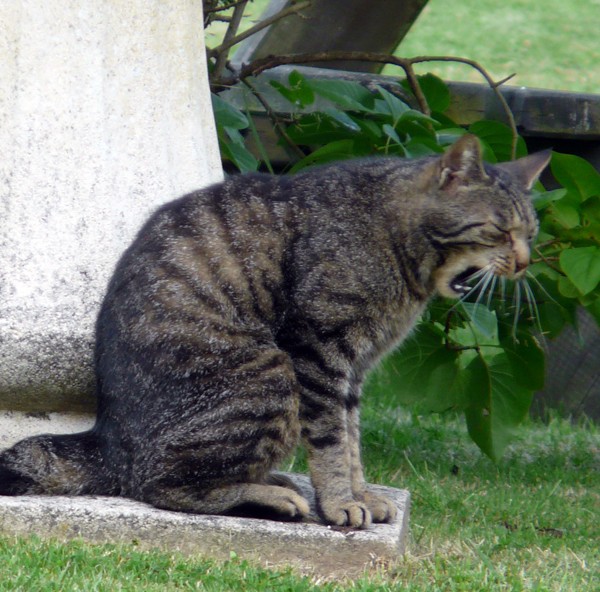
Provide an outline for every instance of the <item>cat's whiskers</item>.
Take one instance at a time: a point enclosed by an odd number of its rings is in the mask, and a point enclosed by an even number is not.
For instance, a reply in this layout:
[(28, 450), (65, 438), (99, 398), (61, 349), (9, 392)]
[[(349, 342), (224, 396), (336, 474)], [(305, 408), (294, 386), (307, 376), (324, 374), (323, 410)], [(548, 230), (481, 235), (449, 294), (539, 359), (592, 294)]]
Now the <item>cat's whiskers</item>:
[(536, 285), (550, 301), (558, 306), (560, 306), (560, 305), (547, 291), (542, 284), (531, 272), (527, 271), (526, 273), (526, 277), (527, 279), (531, 279)]
[(512, 329), (512, 334), (514, 341), (518, 341), (517, 338), (517, 329), (518, 321), (520, 316), (521, 308), (521, 289), (520, 282), (515, 282), (514, 287), (513, 297), (514, 315)]
[(500, 299), (502, 311), (505, 312), (506, 308), (505, 306), (506, 296), (506, 277), (501, 275), (500, 280)]
[(491, 265), (483, 277), (481, 282), (478, 283), (478, 287), (481, 283), (481, 287), (479, 293), (475, 301), (474, 312), (481, 302), (490, 285), (494, 286), (495, 284), (494, 278), (496, 277), (492, 269), (493, 269)]
[(491, 284), (488, 290), (488, 295), (486, 303), (487, 308), (491, 308), (491, 305), (498, 280), (498, 276), (494, 274), (492, 279)]
[(541, 324), (541, 320), (537, 304), (534, 293), (526, 278), (522, 278), (522, 282), (526, 297), (532, 320), (539, 335), (540, 340), (545, 347), (546, 342)]

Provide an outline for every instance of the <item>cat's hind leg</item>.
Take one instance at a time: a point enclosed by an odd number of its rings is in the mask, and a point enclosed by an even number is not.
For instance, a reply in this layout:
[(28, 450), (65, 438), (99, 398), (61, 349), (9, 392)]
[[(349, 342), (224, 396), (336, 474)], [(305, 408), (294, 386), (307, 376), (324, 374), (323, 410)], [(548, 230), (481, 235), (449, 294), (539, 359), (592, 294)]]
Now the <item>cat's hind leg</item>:
[[(291, 362), (287, 354), (274, 346), (245, 351), (244, 361), (208, 377), (202, 376), (195, 385), (187, 381), (182, 388), (194, 389), (193, 396), (186, 396), (185, 414), (169, 415), (169, 421), (161, 420), (161, 431), (153, 440), (144, 441), (136, 454), (133, 497), (164, 509), (207, 514), (268, 515), (285, 519), (296, 519), (308, 515), (309, 507), (305, 499), (285, 481), (271, 476), (271, 472), (298, 444), (300, 432), (298, 387)], [(186, 393), (177, 393), (178, 383), (169, 384), (170, 396), (183, 398)]]
[(272, 518), (283, 520), (299, 520), (308, 516), (310, 512), (309, 503), (294, 490), (284, 487), (259, 483), (237, 483), (219, 487), (206, 491), (202, 491), (194, 487), (171, 487), (156, 483), (151, 494), (146, 497), (146, 501), (160, 508), (164, 509), (201, 514), (246, 516)]

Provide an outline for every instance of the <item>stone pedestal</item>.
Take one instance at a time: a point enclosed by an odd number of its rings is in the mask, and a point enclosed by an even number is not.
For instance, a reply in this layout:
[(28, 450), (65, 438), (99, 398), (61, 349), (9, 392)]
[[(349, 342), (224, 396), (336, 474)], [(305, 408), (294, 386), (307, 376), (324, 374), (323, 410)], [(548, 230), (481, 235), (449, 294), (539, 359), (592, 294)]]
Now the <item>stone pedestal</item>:
[[(79, 539), (94, 543), (134, 543), (140, 548), (154, 548), (169, 552), (178, 551), (189, 555), (226, 560), (234, 553), (237, 557), (270, 567), (292, 566), (302, 573), (323, 577), (353, 578), (364, 572), (388, 567), (400, 558), (405, 550), (408, 528), (410, 497), (408, 491), (369, 485), (376, 492), (389, 496), (398, 506), (398, 516), (392, 524), (374, 524), (366, 530), (328, 527), (313, 520), (299, 523), (290, 523), (248, 518), (196, 515), (165, 511), (123, 498), (95, 497), (0, 497), (0, 535), (17, 536), (33, 535), (60, 540)], [(314, 493), (306, 476), (287, 474), (311, 502), (314, 509)]]
[(117, 259), (152, 209), (186, 192), (222, 178), (222, 173), (207, 81), (201, 0), (49, 0), (45, 2), (26, 0), (0, 3), (0, 237), (0, 409), (35, 411), (93, 410), (91, 356), (95, 316), (107, 282)]

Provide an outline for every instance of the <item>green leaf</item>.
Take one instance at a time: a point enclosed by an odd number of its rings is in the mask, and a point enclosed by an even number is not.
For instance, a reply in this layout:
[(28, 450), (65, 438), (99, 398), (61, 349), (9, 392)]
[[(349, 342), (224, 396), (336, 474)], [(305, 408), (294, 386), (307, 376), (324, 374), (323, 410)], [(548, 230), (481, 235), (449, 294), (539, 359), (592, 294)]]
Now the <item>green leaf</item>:
[(382, 130), (387, 137), (398, 144), (402, 144), (402, 142), (398, 134), (394, 128), (390, 125), (389, 124), (385, 124), (382, 126)]
[(390, 115), (394, 123), (399, 120), (404, 113), (410, 109), (408, 105), (400, 99), (385, 89), (379, 86), (376, 87), (381, 99), (375, 100), (375, 108), (378, 113), (384, 113)]
[(559, 188), (551, 191), (541, 192), (534, 192), (532, 196), (532, 200), (536, 210), (539, 211), (545, 208), (552, 203), (561, 199), (567, 194), (567, 190), (563, 188)]
[(552, 173), (556, 180), (574, 196), (576, 196), (580, 201), (584, 201), (590, 197), (600, 195), (600, 174), (589, 162), (582, 158), (574, 155), (563, 154), (554, 152), (552, 157), (551, 164)]
[(325, 116), (321, 113), (311, 113), (302, 116), (290, 126), (286, 130), (289, 137), (295, 142), (300, 145), (308, 146), (325, 144), (335, 140), (343, 139), (348, 137), (347, 130), (341, 128), (329, 117)]
[(247, 128), (249, 124), (246, 115), (236, 107), (225, 101), (215, 94), (211, 94), (212, 106), (217, 127), (237, 129), (238, 130)]
[(357, 155), (357, 149), (354, 140), (341, 140), (334, 141), (321, 147), (299, 161), (290, 169), (290, 173), (294, 173), (303, 168), (318, 164), (322, 164), (338, 160), (342, 160), (351, 158)]
[[(582, 205), (582, 210), (586, 219), (590, 222), (600, 222), (600, 196), (592, 196), (585, 201)], [(596, 234), (594, 237), (596, 241), (600, 243), (600, 234)]]
[(581, 218), (578, 209), (565, 200), (561, 200), (553, 203), (547, 213), (561, 226), (566, 229), (572, 229), (581, 224)]
[[(224, 157), (232, 162), (242, 173), (247, 172), (252, 172), (258, 170), (259, 162), (245, 146), (242, 142), (235, 141), (227, 142), (220, 141), (220, 145), (221, 151)], [(229, 132), (236, 131), (238, 130), (227, 130)]]
[[(471, 340), (475, 339), (477, 344), (488, 344), (497, 342), (498, 336), (498, 320), (495, 311), (488, 309), (485, 305), (466, 302), (461, 303), (462, 310), (466, 313), (470, 323), (469, 331), (471, 332)], [(462, 345), (468, 345), (468, 337), (467, 342)]]
[(473, 378), (469, 383), (470, 389), (468, 393), (470, 404), (464, 411), (470, 436), (485, 454), (495, 461), (501, 457), (505, 448), (514, 437), (515, 429), (527, 415), (532, 399), (532, 391), (524, 387), (515, 379), (509, 358), (505, 353), (500, 353), (488, 360), (481, 354), (473, 359), (467, 368)]
[(332, 101), (339, 107), (344, 110), (372, 113), (374, 100), (373, 94), (361, 84), (349, 81), (335, 80), (311, 80), (310, 85), (313, 91), (317, 94)]
[(588, 311), (594, 318), (600, 328), (600, 298), (598, 298), (586, 306), (586, 308)]
[[(438, 77), (431, 73), (423, 75), (416, 76), (422, 91), (432, 112), (442, 113), (447, 110), (450, 104), (451, 95), (447, 85)], [(400, 84), (404, 89), (414, 95), (408, 82), (405, 78)]]
[(450, 105), (451, 94), (448, 87), (443, 81), (443, 80), (433, 74), (429, 73), (418, 77), (419, 82), (421, 89), (427, 100), (429, 106), (432, 112), (437, 112), (442, 113), (446, 111)]
[(561, 268), (579, 291), (584, 295), (589, 293), (597, 287), (600, 282), (600, 247), (590, 246), (592, 247), (585, 247), (569, 249), (562, 251), (559, 257)]
[(557, 285), (560, 295), (566, 298), (572, 299), (576, 299), (580, 296), (580, 292), (568, 277), (559, 277), (557, 281)]
[[(512, 131), (508, 126), (500, 122), (491, 120), (482, 120), (474, 123), (469, 126), (469, 131), (477, 136), (481, 139), (484, 146), (484, 158), (490, 162), (511, 160), (511, 153), (513, 136)], [(517, 144), (517, 158), (526, 155), (526, 147), (524, 141), (519, 137)], [(491, 154), (485, 150), (487, 148), (491, 149)]]
[(346, 113), (337, 109), (331, 108), (327, 108), (323, 110), (324, 115), (325, 114), (343, 127), (352, 132), (360, 132), (361, 129), (359, 125)]
[(460, 353), (445, 347), (443, 331), (431, 323), (421, 323), (415, 335), (405, 342), (401, 348), (384, 361), (370, 383), (370, 388), (377, 391), (384, 390), (399, 403), (410, 404), (417, 404), (419, 408), (429, 411), (441, 411), (462, 406), (462, 382), (464, 378), (457, 363)]
[(545, 359), (544, 352), (535, 337), (527, 333), (521, 333), (518, 340), (511, 339), (503, 340), (502, 345), (510, 366), (512, 374), (517, 384), (527, 389), (534, 391), (538, 391), (542, 389), (544, 385), (545, 373)]
[(312, 104), (315, 99), (314, 92), (306, 78), (297, 71), (293, 70), (288, 77), (289, 88), (276, 80), (271, 80), (270, 85), (274, 88), (285, 98), (294, 105), (301, 107), (305, 107)]

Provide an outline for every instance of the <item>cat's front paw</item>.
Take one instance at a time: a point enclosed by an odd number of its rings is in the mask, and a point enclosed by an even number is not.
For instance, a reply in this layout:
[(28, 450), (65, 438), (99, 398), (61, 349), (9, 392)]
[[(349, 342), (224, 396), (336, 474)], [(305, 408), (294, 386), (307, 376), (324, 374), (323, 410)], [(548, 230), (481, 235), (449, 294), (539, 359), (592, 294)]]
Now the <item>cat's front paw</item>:
[(338, 526), (346, 526), (359, 529), (365, 529), (369, 527), (372, 521), (371, 513), (365, 503), (352, 500), (336, 500), (319, 504), (320, 512), (326, 523)]
[(368, 491), (364, 491), (358, 497), (368, 508), (371, 514), (373, 522), (380, 523), (388, 523), (393, 521), (397, 515), (397, 507), (392, 500), (385, 496), (372, 493)]

